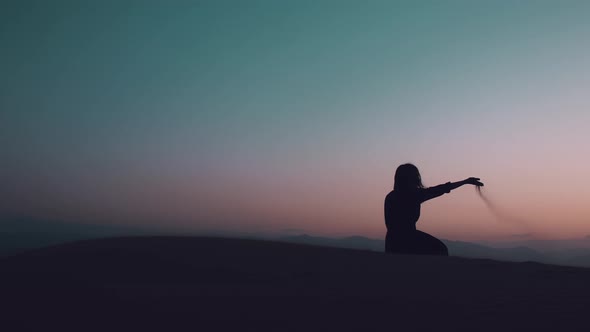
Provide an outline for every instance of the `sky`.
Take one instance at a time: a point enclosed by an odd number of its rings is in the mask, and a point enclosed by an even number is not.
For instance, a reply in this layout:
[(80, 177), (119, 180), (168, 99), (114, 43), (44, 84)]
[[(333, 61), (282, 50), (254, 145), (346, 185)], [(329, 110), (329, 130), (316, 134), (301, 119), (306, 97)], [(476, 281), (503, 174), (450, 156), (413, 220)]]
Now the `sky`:
[(590, 235), (590, 144), (590, 2), (586, 1), (257, 1), (55, 1), (2, 1), (0, 11), (0, 217), (24, 216), (68, 220), (73, 222), (156, 226), (187, 232), (210, 230), (268, 233), (302, 233), (337, 236), (356, 235), (384, 237), (383, 198), (392, 189), (395, 167), (408, 161), (417, 165), (427, 186), (476, 176), (485, 183), (484, 193), (505, 218), (491, 212), (472, 187), (463, 187), (423, 205), (419, 229), (450, 240), (486, 240), (532, 237), (552, 240)]

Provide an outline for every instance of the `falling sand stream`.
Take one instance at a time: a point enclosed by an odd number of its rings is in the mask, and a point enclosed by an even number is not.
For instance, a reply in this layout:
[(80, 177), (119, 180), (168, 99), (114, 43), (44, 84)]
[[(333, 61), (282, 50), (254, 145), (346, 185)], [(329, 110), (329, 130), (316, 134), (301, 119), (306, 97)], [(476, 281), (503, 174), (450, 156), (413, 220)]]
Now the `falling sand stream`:
[[(497, 220), (501, 223), (513, 226), (523, 232), (528, 234), (532, 234), (532, 231), (530, 223), (520, 218), (514, 216), (499, 208), (483, 191), (481, 186), (476, 186), (476, 190), (479, 196), (483, 201), (487, 207)], [(538, 235), (537, 233), (534, 235)]]

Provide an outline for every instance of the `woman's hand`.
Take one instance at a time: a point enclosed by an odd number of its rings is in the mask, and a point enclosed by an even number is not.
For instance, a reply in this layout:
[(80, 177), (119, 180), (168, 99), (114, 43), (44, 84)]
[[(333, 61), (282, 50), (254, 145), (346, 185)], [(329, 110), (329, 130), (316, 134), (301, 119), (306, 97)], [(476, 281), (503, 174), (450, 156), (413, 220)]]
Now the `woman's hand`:
[(480, 178), (471, 177), (463, 181), (467, 184), (469, 184), (474, 185), (479, 187), (484, 185), (481, 181), (480, 183)]

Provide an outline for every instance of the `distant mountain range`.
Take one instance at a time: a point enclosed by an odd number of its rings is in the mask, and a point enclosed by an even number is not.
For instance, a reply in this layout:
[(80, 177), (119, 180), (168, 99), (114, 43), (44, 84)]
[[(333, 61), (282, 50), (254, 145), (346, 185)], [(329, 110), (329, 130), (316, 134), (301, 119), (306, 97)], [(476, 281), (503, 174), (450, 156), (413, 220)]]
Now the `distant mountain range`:
[(93, 224), (71, 223), (58, 220), (48, 220), (26, 217), (18, 217), (16, 218), (6, 218), (0, 219), (0, 256), (8, 255), (26, 250), (48, 246), (78, 240), (117, 236), (150, 234), (138, 228), (118, 225), (105, 225)]
[[(193, 233), (167, 232), (161, 229), (152, 229), (118, 225), (72, 223), (56, 220), (42, 220), (34, 218), (22, 217), (18, 218), (0, 218), (0, 257), (31, 249), (84, 239), (100, 238), (121, 236), (162, 235), (202, 235), (239, 238), (247, 238), (270, 239), (279, 241), (321, 246), (337, 247), (376, 251), (384, 251), (384, 239), (373, 239), (361, 236), (353, 236), (337, 238), (314, 236), (305, 234), (286, 236), (275, 235), (271, 236), (252, 233), (227, 232), (197, 232)], [(472, 258), (482, 258), (505, 261), (523, 262), (530, 261), (552, 264), (590, 267), (590, 238), (585, 238), (566, 240), (538, 240), (524, 239), (520, 241), (486, 244), (459, 241), (443, 240), (452, 256)]]
[[(505, 261), (524, 262), (531, 261), (551, 264), (566, 265), (590, 267), (590, 249), (585, 248), (569, 249), (560, 249), (539, 251), (525, 246), (519, 246), (498, 248), (467, 242), (459, 241), (443, 240), (449, 250), (450, 255), (454, 256), (472, 258), (484, 258)], [(384, 251), (384, 240), (367, 238), (360, 236), (355, 236), (339, 238), (320, 237), (305, 234), (293, 236), (285, 236), (277, 238), (280, 241), (312, 245), (327, 246), (358, 249), (365, 250), (380, 251)]]

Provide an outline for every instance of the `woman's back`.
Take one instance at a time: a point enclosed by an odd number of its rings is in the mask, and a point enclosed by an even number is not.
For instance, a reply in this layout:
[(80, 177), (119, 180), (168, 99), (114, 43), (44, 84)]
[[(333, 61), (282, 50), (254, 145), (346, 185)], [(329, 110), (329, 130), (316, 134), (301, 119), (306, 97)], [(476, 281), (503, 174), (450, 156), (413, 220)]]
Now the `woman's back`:
[(415, 225), (420, 216), (420, 206), (423, 202), (450, 192), (450, 182), (429, 188), (419, 188), (404, 190), (395, 189), (386, 196), (384, 210), (386, 225), (388, 229), (393, 231), (398, 230), (416, 230)]
[(420, 216), (420, 203), (418, 189), (410, 192), (404, 192), (393, 190), (386, 196), (384, 206), (385, 222), (388, 231), (397, 233), (399, 232), (416, 231), (416, 223)]

